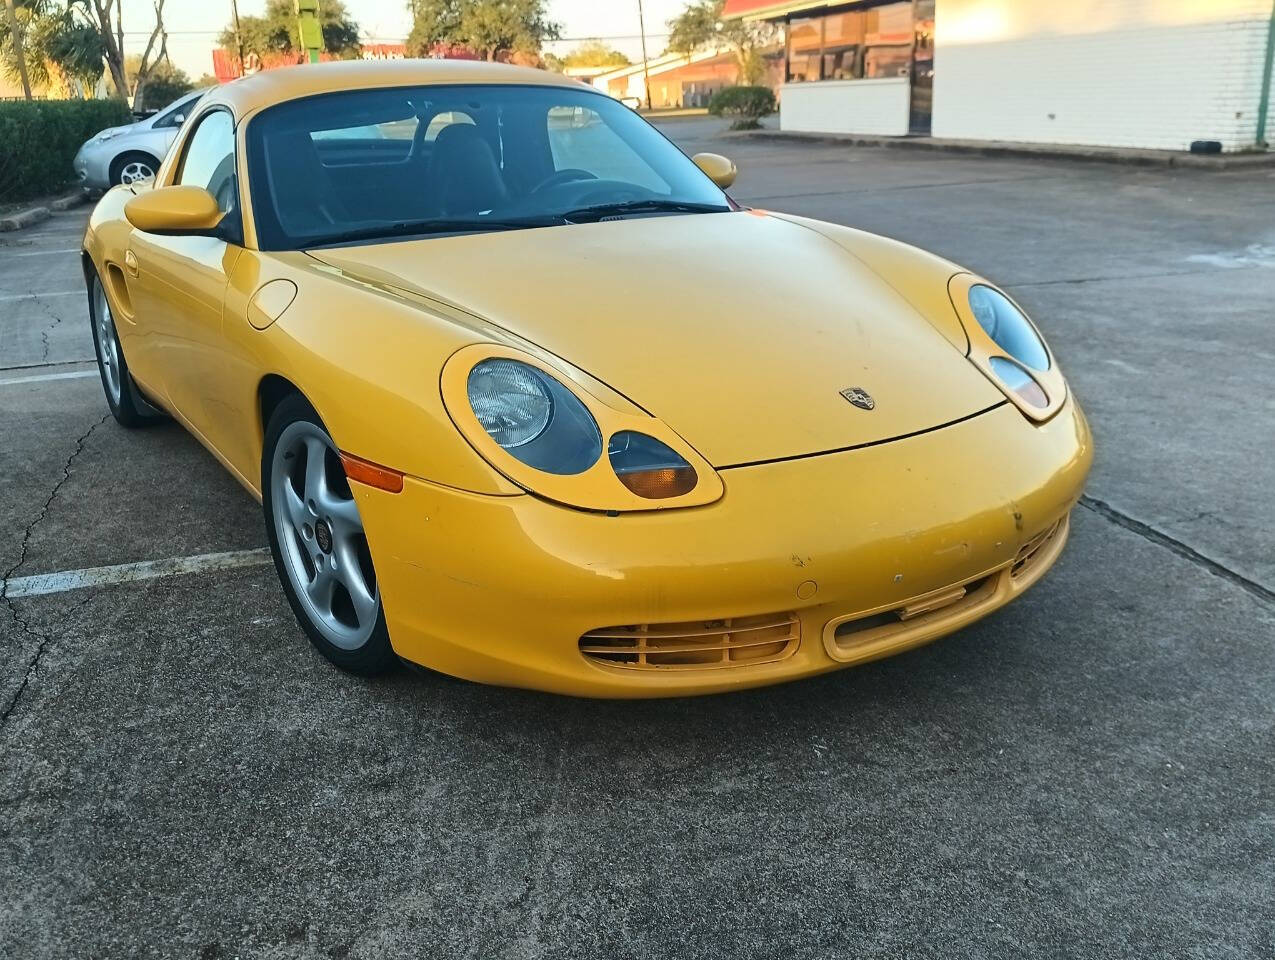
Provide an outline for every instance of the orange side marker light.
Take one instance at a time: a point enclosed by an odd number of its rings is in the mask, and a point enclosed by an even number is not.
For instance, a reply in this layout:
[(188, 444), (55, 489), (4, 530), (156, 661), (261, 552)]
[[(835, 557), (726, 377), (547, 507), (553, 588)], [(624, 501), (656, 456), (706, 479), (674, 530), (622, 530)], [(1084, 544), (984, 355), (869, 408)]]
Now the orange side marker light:
[(401, 493), (404, 487), (404, 477), (402, 473), (341, 451), (340, 456), (347, 478), (375, 488), (393, 493)]

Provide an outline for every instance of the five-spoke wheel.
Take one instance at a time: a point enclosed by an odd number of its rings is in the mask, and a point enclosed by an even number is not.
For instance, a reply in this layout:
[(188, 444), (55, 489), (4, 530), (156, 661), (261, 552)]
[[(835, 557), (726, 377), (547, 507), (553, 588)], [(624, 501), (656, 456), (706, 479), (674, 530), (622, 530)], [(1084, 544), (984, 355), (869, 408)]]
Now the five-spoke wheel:
[(316, 647), (337, 665), (362, 673), (378, 672), (393, 662), (374, 568), (364, 528), (336, 446), (309, 405), (298, 395), (284, 400), (272, 415), (263, 454), (263, 497), (271, 545), (280, 578), (297, 617)]
[(102, 282), (96, 273), (91, 273), (89, 285), (89, 312), (95, 352), (102, 384), (110, 412), (121, 425), (128, 427), (139, 427), (163, 418), (161, 412), (143, 399), (132, 379), (117, 330), (114, 313)]

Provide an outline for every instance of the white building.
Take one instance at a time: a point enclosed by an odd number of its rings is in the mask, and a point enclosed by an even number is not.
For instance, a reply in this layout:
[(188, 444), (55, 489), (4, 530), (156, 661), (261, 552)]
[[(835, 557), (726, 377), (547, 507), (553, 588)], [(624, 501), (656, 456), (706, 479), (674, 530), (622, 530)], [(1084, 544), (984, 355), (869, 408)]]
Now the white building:
[(783, 24), (786, 34), (786, 79), (780, 89), (780, 128), (785, 130), (889, 135), (928, 134), (941, 138), (1184, 150), (1196, 141), (1214, 141), (1227, 151), (1251, 150), (1275, 136), (1272, 96), (1272, 56), (1275, 51), (1275, 0), (860, 0), (853, 2), (726, 0), (726, 15)]

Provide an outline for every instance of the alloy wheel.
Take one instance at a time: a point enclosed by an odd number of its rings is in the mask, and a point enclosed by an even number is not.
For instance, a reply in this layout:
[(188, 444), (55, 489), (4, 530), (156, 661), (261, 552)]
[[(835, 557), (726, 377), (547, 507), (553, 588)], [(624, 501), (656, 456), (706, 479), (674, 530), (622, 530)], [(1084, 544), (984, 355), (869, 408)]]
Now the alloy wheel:
[(99, 365), (107, 392), (114, 407), (120, 406), (122, 391), (122, 378), (119, 345), (111, 310), (100, 281), (94, 280), (94, 320), (93, 329), (98, 348)]
[(141, 161), (131, 161), (122, 167), (120, 175), (121, 184), (127, 185), (154, 177), (155, 173), (148, 163)]
[(284, 429), (274, 449), (271, 473), (271, 504), (276, 536), (286, 573), (310, 621), (331, 644), (345, 650), (357, 650), (367, 642), (377, 625), (380, 607), (379, 592), (364, 529), (334, 446), (320, 426), (305, 420), (297, 420)]

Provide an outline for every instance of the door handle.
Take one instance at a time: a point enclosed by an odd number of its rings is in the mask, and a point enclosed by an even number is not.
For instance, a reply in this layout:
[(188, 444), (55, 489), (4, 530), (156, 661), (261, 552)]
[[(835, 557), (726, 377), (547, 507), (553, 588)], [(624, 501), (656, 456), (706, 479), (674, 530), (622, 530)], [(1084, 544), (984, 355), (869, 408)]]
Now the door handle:
[(131, 277), (136, 279), (139, 275), (139, 270), (138, 261), (136, 256), (131, 249), (126, 251), (124, 260), (126, 272)]

